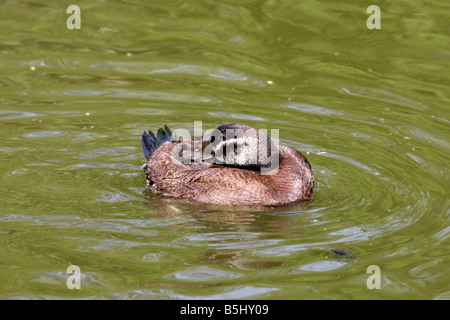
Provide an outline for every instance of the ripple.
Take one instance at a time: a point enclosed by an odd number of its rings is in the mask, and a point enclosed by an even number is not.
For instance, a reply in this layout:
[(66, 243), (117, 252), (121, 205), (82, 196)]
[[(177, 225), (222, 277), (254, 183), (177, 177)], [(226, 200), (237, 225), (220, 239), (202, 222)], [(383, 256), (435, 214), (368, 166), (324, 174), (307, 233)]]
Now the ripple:
[(98, 198), (97, 201), (114, 203), (116, 202), (131, 201), (133, 200), (142, 201), (142, 199), (118, 191), (112, 192), (99, 191), (97, 192), (101, 193), (101, 197)]
[(193, 234), (179, 239), (179, 242), (192, 241), (192, 242), (215, 241), (223, 241), (239, 239), (249, 239), (261, 236), (257, 233), (235, 232), (222, 232), (220, 233), (213, 233)]
[(38, 224), (42, 223), (43, 224), (53, 221), (74, 220), (80, 220), (80, 218), (76, 216), (49, 216), (43, 215), (35, 217), (33, 216), (27, 215), (11, 214), (7, 214), (5, 215), (0, 217), (0, 221), (11, 221), (32, 222)]
[(248, 77), (242, 72), (233, 71), (222, 67), (218, 67), (217, 69), (209, 73), (210, 77), (214, 78), (215, 79), (220, 79), (220, 80), (233, 82), (236, 81), (247, 81)]
[(123, 147), (119, 147), (101, 148), (95, 149), (85, 152), (81, 153), (77, 158), (82, 159), (92, 159), (103, 156), (118, 156), (128, 154), (135, 151), (137, 149), (134, 147), (129, 147), (125, 146)]
[(126, 98), (155, 100), (172, 101), (180, 101), (185, 103), (189, 102), (194, 103), (220, 103), (221, 101), (212, 97), (208, 97), (195, 95), (191, 95), (172, 92), (143, 91), (134, 90), (115, 89), (106, 89), (102, 90), (74, 90), (56, 91), (52, 91), (46, 94), (52, 95), (83, 96), (91, 97), (94, 96), (102, 96), (114, 98)]
[(296, 245), (283, 245), (261, 249), (257, 251), (254, 251), (253, 254), (258, 256), (275, 257), (281, 257), (296, 254), (301, 251), (303, 251), (312, 246), (312, 244), (300, 244)]
[[(48, 284), (60, 286), (62, 285), (66, 285), (67, 279), (71, 275), (64, 271), (55, 270), (55, 271), (35, 272), (31, 274), (36, 277), (32, 281)], [(99, 274), (87, 272), (83, 270), (80, 274), (80, 283), (82, 288), (89, 287), (102, 287), (108, 284), (103, 280)]]
[(17, 169), (11, 172), (11, 175), (17, 175), (26, 173), (29, 170), (26, 168), (19, 168), (21, 169)]
[(75, 249), (78, 251), (128, 251), (128, 249), (136, 247), (145, 246), (149, 244), (132, 241), (113, 239), (83, 239), (86, 241), (90, 240), (91, 241), (96, 241), (96, 244), (86, 245), (80, 245)]
[(0, 152), (10, 153), (13, 152), (26, 150), (30, 149), (27, 147), (0, 147)]
[(323, 272), (335, 270), (347, 265), (347, 262), (337, 261), (320, 261), (301, 266), (291, 271), (294, 272), (304, 271), (311, 272)]
[(338, 115), (342, 115), (342, 113), (338, 111), (333, 110), (322, 107), (307, 104), (297, 103), (290, 103), (286, 104), (282, 104), (281, 106), (285, 108), (293, 109), (306, 113), (324, 115), (334, 116)]
[(83, 143), (87, 141), (95, 140), (108, 137), (107, 135), (93, 132), (74, 132), (73, 135), (73, 137), (71, 141), (74, 143)]
[(128, 62), (108, 61), (91, 65), (92, 68), (110, 69), (129, 74), (166, 75), (174, 74), (177, 75), (184, 75), (202, 77), (206, 77), (210, 79), (229, 82), (236, 82), (245, 83), (250, 82), (254, 84), (259, 84), (263, 82), (254, 79), (250, 79), (248, 75), (243, 72), (219, 66), (211, 66), (162, 62)]
[(177, 240), (183, 243), (189, 242), (198, 243), (198, 245), (202, 245), (202, 243), (207, 242), (208, 246), (215, 247), (219, 249), (235, 249), (254, 248), (274, 245), (279, 243), (281, 240), (273, 239), (265, 239), (249, 240), (255, 238), (259, 238), (261, 235), (257, 233), (246, 233), (238, 232), (234, 233), (226, 232), (222, 232), (218, 233), (199, 234), (191, 235)]
[(199, 267), (186, 270), (174, 272), (175, 273), (168, 274), (164, 277), (173, 278), (178, 280), (193, 281), (213, 281), (229, 279), (234, 279), (242, 277), (242, 275), (236, 272), (232, 272), (218, 269), (209, 267), (203, 266)]
[(435, 238), (438, 244), (442, 243), (444, 241), (448, 240), (450, 237), (450, 227), (446, 227), (446, 228), (440, 231), (433, 235), (433, 238)]
[(375, 176), (379, 176), (381, 174), (376, 170), (371, 168), (363, 163), (357, 161), (351, 158), (340, 155), (327, 152), (322, 154), (324, 155), (322, 156), (329, 157), (339, 159), (344, 161), (352, 165), (353, 166), (357, 167), (366, 171), (370, 174)]
[(251, 115), (242, 114), (234, 113), (214, 112), (209, 112), (210, 115), (223, 119), (224, 118), (239, 119), (255, 121), (265, 121), (266, 119), (257, 116)]
[(7, 111), (0, 111), (0, 120), (4, 120), (15, 119), (33, 117), (40, 117), (44, 115), (40, 114), (31, 112), (17, 111), (11, 111), (5, 110)]
[(148, 263), (156, 263), (160, 262), (166, 258), (167, 257), (167, 253), (163, 252), (159, 252), (155, 253), (149, 253), (145, 255), (142, 257), (142, 261)]
[(172, 290), (165, 289), (153, 290), (144, 289), (136, 290), (130, 290), (119, 292), (111, 292), (106, 295), (106, 298), (119, 299), (146, 300), (153, 299), (168, 299), (191, 300), (227, 300), (246, 299), (255, 298), (259, 296), (280, 290), (280, 288), (247, 286), (236, 286), (229, 288), (225, 288), (225, 292), (218, 293), (214, 293), (207, 295), (194, 295), (180, 294)]
[(153, 116), (156, 115), (164, 115), (173, 114), (174, 112), (173, 110), (167, 109), (160, 108), (160, 109), (151, 108), (147, 108), (143, 109), (134, 108), (132, 109), (128, 109), (124, 112), (128, 114), (143, 115)]
[(135, 171), (140, 171), (142, 168), (139, 166), (135, 166), (130, 164), (122, 163), (109, 163), (91, 162), (87, 162), (85, 163), (81, 163), (68, 166), (67, 166), (63, 168), (59, 168), (56, 170), (73, 170), (83, 168), (97, 168), (116, 169), (127, 169)]
[(429, 133), (419, 129), (415, 128), (410, 128), (409, 130), (412, 135), (421, 140), (428, 143), (432, 143), (436, 145), (437, 147), (446, 149), (450, 152), (450, 144), (444, 138), (440, 137), (435, 137), (430, 134)]
[(47, 114), (52, 115), (56, 115), (64, 117), (82, 117), (86, 116), (86, 114), (85, 112), (77, 111), (48, 111)]
[[(14, 214), (6, 214), (0, 217), (0, 221), (7, 222), (26, 222), (31, 225), (44, 226), (51, 226), (59, 228), (93, 229), (96, 231), (102, 231), (120, 233), (133, 234), (140, 237), (145, 237), (154, 236), (159, 233), (154, 228), (165, 228), (185, 222), (181, 219), (124, 219), (99, 219), (81, 218), (77, 216), (58, 216), (46, 215), (34, 216)], [(70, 237), (70, 239), (75, 240), (78, 242), (95, 241), (95, 239), (91, 239)], [(171, 246), (165, 243), (161, 246)]]
[(427, 110), (428, 108), (420, 102), (417, 102), (397, 94), (392, 93), (384, 90), (374, 88), (370, 88), (354, 86), (353, 87), (341, 88), (341, 90), (351, 95), (371, 99), (403, 105), (412, 107), (421, 110)]
[(45, 138), (50, 138), (66, 136), (68, 135), (68, 132), (62, 131), (37, 131), (39, 132), (35, 132), (24, 134), (23, 137), (26, 138), (36, 139)]

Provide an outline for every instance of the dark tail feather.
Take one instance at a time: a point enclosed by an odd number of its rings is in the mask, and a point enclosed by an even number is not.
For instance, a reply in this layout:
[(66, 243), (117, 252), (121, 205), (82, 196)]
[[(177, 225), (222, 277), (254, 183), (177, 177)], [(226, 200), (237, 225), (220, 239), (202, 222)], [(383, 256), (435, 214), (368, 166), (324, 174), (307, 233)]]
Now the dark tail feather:
[(163, 143), (167, 141), (172, 141), (172, 134), (170, 130), (166, 125), (164, 128), (160, 128), (157, 132), (156, 137), (150, 129), (147, 134), (147, 132), (143, 131), (141, 142), (142, 150), (147, 160), (148, 160), (151, 154)]

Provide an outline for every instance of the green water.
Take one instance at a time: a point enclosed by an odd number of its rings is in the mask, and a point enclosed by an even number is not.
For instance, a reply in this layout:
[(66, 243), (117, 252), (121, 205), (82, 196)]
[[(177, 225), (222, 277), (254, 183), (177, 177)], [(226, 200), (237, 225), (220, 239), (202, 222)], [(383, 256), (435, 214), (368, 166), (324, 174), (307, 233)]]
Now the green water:
[[(449, 204), (450, 6), (444, 1), (217, 1), (74, 1), (81, 9), (81, 30), (69, 30), (66, 26), (68, 4), (61, 1), (2, 1), (0, 15), (0, 299), (438, 299), (450, 299), (449, 248)], [(193, 130), (194, 121), (201, 121), (205, 130), (226, 122), (239, 122), (259, 128), (278, 129), (281, 142), (300, 150), (310, 161), (317, 181), (314, 200), (294, 206), (267, 208), (223, 208), (183, 202), (146, 191), (140, 140), (141, 131), (163, 126)], [(381, 9), (381, 29), (368, 30), (366, 7), (376, 3)], [(66, 269), (71, 263), (81, 268), (81, 289), (68, 290)], [(380, 289), (368, 289), (369, 265), (380, 267)], [(329, 251), (330, 247), (348, 251), (351, 255), (339, 256)]]

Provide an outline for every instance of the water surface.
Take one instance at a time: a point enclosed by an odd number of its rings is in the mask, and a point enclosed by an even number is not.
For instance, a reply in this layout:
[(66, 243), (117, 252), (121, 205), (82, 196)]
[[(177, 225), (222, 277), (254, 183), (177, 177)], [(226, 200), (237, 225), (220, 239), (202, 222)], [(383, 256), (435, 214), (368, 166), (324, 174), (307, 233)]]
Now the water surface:
[[(368, 2), (290, 1), (216, 1), (155, 3), (135, 0), (103, 3), (79, 1), (82, 19), (81, 30), (66, 29), (66, 7), (59, 1), (8, 1), (2, 5), (0, 44), (0, 202), (0, 297), (6, 299), (421, 299), (450, 299), (449, 272), (449, 91), (450, 57), (449, 8), (444, 2), (374, 1), (381, 7), (381, 30), (368, 30), (366, 24)], [(259, 208), (237, 207), (215, 207), (168, 198), (146, 190), (140, 139), (143, 130), (156, 130), (163, 125), (193, 130), (194, 121), (201, 121), (205, 130), (226, 122), (239, 122), (258, 128), (279, 129), (280, 141), (303, 152), (310, 162), (317, 181), (314, 200), (291, 206)], [(81, 267), (81, 290), (68, 290), (66, 269), (71, 263)], [(370, 290), (366, 285), (369, 265), (380, 266), (381, 288)]]

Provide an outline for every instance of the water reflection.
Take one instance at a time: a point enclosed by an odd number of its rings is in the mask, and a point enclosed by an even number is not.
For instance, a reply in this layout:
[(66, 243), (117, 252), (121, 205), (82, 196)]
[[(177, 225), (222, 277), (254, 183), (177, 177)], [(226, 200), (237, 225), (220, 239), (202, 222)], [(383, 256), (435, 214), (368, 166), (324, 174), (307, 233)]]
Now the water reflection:
[(163, 218), (171, 218), (185, 214), (191, 214), (196, 220), (200, 224), (205, 227), (214, 228), (221, 228), (222, 231), (227, 229), (234, 230), (256, 232), (284, 232), (286, 228), (296, 226), (294, 216), (302, 211), (314, 209), (314, 201), (301, 201), (294, 203), (281, 206), (272, 207), (268, 206), (246, 206), (214, 205), (201, 203), (188, 199), (181, 199), (155, 194), (150, 188), (143, 191), (145, 196), (149, 201), (144, 204), (154, 212), (156, 217)]
[[(331, 256), (348, 255), (347, 251), (334, 248), (327, 248), (327, 243), (321, 248), (314, 247), (311, 244), (294, 246), (284, 245), (284, 241), (293, 240), (298, 243), (303, 235), (309, 232), (308, 227), (300, 225), (296, 218), (300, 215), (314, 210), (314, 201), (302, 201), (287, 205), (275, 207), (253, 206), (221, 206), (199, 203), (191, 200), (172, 198), (156, 194), (151, 190), (147, 189), (143, 192), (150, 201), (143, 203), (152, 211), (151, 215), (160, 219), (173, 219), (179, 216), (188, 215), (190, 224), (193, 232), (178, 239), (178, 243), (193, 247), (197, 246), (204, 248), (197, 262), (203, 265), (219, 265), (238, 270), (255, 270), (270, 269), (283, 266), (289, 263), (285, 254), (278, 255), (289, 247), (297, 247), (288, 253), (297, 253), (307, 248), (324, 252)], [(276, 254), (266, 254), (272, 249)], [(272, 258), (269, 260), (260, 258), (265, 256)]]

